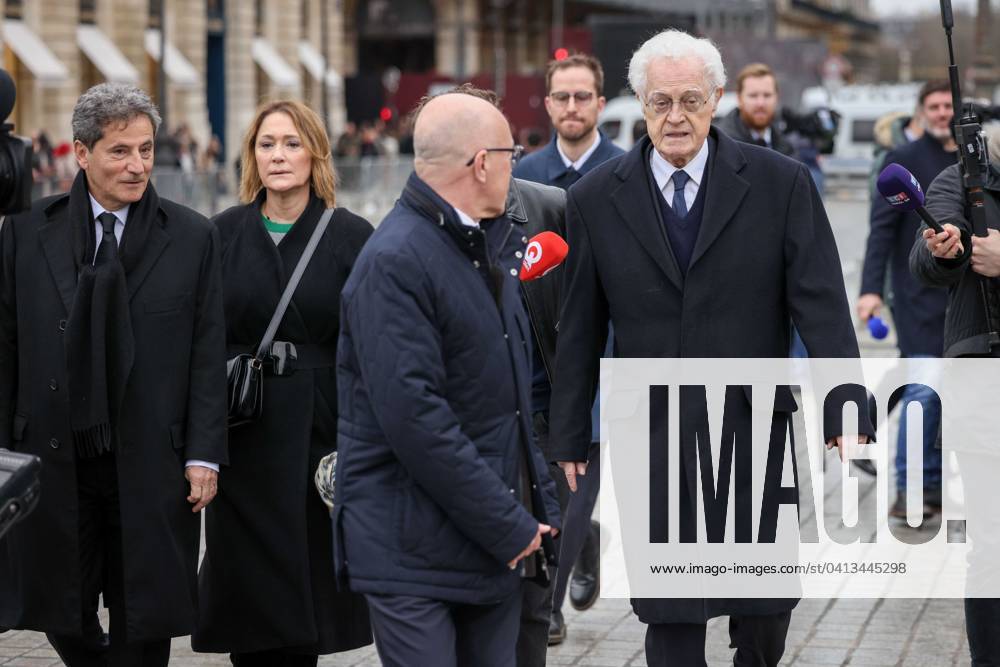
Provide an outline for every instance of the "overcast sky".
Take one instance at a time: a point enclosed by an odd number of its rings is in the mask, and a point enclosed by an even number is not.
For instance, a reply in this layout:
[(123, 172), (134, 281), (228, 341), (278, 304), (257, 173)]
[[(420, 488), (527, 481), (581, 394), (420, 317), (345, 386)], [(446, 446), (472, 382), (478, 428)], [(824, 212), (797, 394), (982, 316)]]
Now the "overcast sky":
[[(877, 15), (884, 17), (896, 15), (903, 15), (910, 16), (923, 13), (940, 13), (940, 0), (870, 0), (870, 6)], [(952, 0), (953, 8), (974, 8), (976, 4), (975, 0)], [(993, 0), (994, 13), (996, 16), (998, 5), (997, 0)]]

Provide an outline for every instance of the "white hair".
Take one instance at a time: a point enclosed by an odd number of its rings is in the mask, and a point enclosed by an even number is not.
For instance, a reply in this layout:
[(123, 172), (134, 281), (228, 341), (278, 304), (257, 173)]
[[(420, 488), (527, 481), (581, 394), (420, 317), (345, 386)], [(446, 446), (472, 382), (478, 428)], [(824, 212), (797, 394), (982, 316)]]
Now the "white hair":
[(645, 93), (648, 68), (652, 61), (661, 58), (672, 59), (697, 58), (703, 63), (706, 82), (711, 91), (725, 86), (726, 76), (720, 52), (712, 41), (706, 38), (696, 38), (683, 31), (668, 29), (652, 37), (642, 44), (633, 54), (629, 65), (628, 78), (630, 86), (641, 98)]

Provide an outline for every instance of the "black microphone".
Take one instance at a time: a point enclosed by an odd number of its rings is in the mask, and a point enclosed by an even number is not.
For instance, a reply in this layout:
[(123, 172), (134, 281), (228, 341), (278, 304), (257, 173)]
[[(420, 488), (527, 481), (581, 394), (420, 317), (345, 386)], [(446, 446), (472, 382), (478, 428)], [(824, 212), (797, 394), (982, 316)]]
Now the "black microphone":
[(877, 189), (891, 207), (903, 211), (915, 211), (924, 221), (931, 228), (937, 233), (945, 231), (940, 224), (924, 207), (925, 196), (918, 181), (907, 169), (896, 163), (891, 163), (882, 170), (877, 180)]

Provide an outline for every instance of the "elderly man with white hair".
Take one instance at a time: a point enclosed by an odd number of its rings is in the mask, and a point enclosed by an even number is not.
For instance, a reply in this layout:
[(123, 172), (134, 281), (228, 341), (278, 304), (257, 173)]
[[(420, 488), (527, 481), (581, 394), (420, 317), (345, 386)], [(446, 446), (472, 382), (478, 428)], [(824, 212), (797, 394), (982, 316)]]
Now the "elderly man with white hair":
[(456, 92), (431, 99), (418, 114), (415, 129), (415, 169), (397, 203), (361, 251), (342, 294), (338, 368), (339, 429), (334, 511), (335, 560), (338, 576), (367, 599), (378, 652), (384, 666), (507, 667), (514, 665), (523, 578), (543, 578), (554, 557), (551, 538), (560, 522), (555, 487), (531, 434), (531, 329), (519, 292), (518, 269), (526, 239), (521, 228), (505, 215), (512, 162), (522, 150), (513, 141), (507, 120), (488, 100)]
[[(805, 166), (763, 147), (737, 143), (710, 125), (726, 79), (721, 57), (713, 43), (670, 29), (649, 39), (632, 56), (628, 80), (643, 106), (648, 134), (628, 153), (591, 170), (567, 194), (567, 231), (570, 250), (566, 265), (551, 409), (550, 446), (574, 489), (577, 475), (586, 474), (590, 424), (586, 417), (592, 401), (609, 320), (615, 328), (615, 357), (645, 358), (714, 357), (786, 357), (793, 322), (801, 334), (811, 357), (858, 357), (858, 348), (847, 302), (838, 252), (823, 205)], [(646, 653), (650, 667), (705, 665), (705, 623), (714, 616), (729, 615), (735, 665), (778, 665), (795, 599), (634, 599), (634, 612), (647, 624)], [(790, 391), (775, 397), (775, 424), (788, 419), (797, 406)], [(748, 399), (727, 408), (741, 426), (751, 423)], [(829, 447), (840, 446), (839, 420), (832, 419), (824, 436)], [(682, 465), (693, 494), (696, 462), (682, 453)], [(765, 521), (753, 541), (773, 541), (776, 527)], [(650, 466), (667, 466), (666, 447), (650, 451)], [(667, 525), (651, 526), (650, 542), (666, 542)], [(736, 513), (748, 511), (750, 500), (737, 484)], [(653, 487), (651, 502), (667, 506), (667, 489)], [(797, 493), (792, 489), (777, 502), (795, 506)], [(862, 423), (862, 432), (872, 435), (870, 425)], [(681, 413), (681, 424), (693, 416)]]

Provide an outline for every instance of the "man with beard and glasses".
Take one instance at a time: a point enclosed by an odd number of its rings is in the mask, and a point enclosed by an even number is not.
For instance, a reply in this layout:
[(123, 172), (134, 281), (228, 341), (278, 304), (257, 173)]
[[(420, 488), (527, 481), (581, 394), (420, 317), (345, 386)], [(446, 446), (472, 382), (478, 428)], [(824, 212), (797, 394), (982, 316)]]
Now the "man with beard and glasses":
[[(600, 62), (589, 54), (574, 54), (562, 60), (550, 61), (546, 76), (547, 94), (545, 104), (555, 131), (552, 139), (546, 147), (523, 158), (513, 171), (516, 178), (567, 189), (590, 170), (623, 152), (597, 128), (598, 117), (606, 103), (602, 95), (604, 75)], [(560, 505), (566, 517), (565, 530), (560, 540), (560, 567), (557, 572), (552, 593), (548, 643), (553, 646), (565, 640), (566, 628), (561, 609), (569, 587), (570, 602), (576, 610), (584, 610), (593, 605), (599, 594), (598, 568), (600, 552), (599, 525), (591, 519), (598, 492), (599, 474), (595, 466), (588, 478), (581, 477), (579, 492), (571, 497), (560, 470), (553, 471), (560, 493)], [(533, 360), (533, 412), (538, 442), (544, 453), (547, 445), (550, 380), (541, 350), (545, 346), (537, 344)], [(526, 625), (548, 613), (548, 599), (536, 604), (525, 604)], [(597, 461), (597, 405), (592, 410), (592, 460)], [(609, 338), (608, 351), (612, 344)]]
[(773, 149), (787, 156), (794, 156), (794, 148), (781, 132), (775, 123), (779, 103), (778, 86), (775, 75), (770, 67), (761, 63), (753, 63), (743, 68), (737, 76), (737, 98), (738, 106), (717, 123), (717, 127), (732, 138), (745, 143), (750, 143)]
[[(859, 319), (864, 322), (881, 313), (888, 272), (892, 312), (901, 356), (908, 358), (941, 357), (944, 351), (944, 332), (948, 293), (945, 287), (925, 285), (908, 271), (910, 252), (921, 225), (921, 218), (914, 212), (904, 212), (892, 207), (880, 196), (873, 196), (870, 214), (870, 228), (862, 274), (861, 291), (856, 307)], [(947, 79), (927, 82), (921, 89), (918, 99), (924, 131), (921, 137), (888, 153), (880, 168), (891, 163), (898, 163), (910, 171), (926, 192), (936, 177), (948, 167), (955, 164), (957, 146), (951, 132), (953, 109), (950, 85)], [(933, 390), (919, 384), (908, 384), (900, 402), (904, 405), (917, 400), (923, 407), (923, 464), (924, 516), (941, 513), (942, 451), (935, 446), (940, 424), (940, 405)], [(895, 462), (897, 497), (889, 512), (891, 518), (906, 522), (906, 490), (907, 472), (906, 449), (907, 427), (904, 418), (900, 423)]]
[[(0, 230), (0, 447), (37, 455), (42, 461), (41, 496), (36, 512), (12, 529), (0, 550), (0, 626), (44, 632), (64, 663), (72, 667), (154, 667), (168, 665), (171, 637), (189, 635), (195, 626), (201, 510), (216, 496), (218, 465), (227, 463), (225, 332), (217, 231), (202, 215), (158, 196), (150, 180), (160, 115), (147, 94), (132, 85), (104, 83), (87, 90), (77, 102), (72, 117), (75, 159), (80, 169), (68, 193), (38, 200), (29, 212), (7, 219)], [(99, 596), (110, 613), (110, 637), (104, 633), (98, 617)]]

